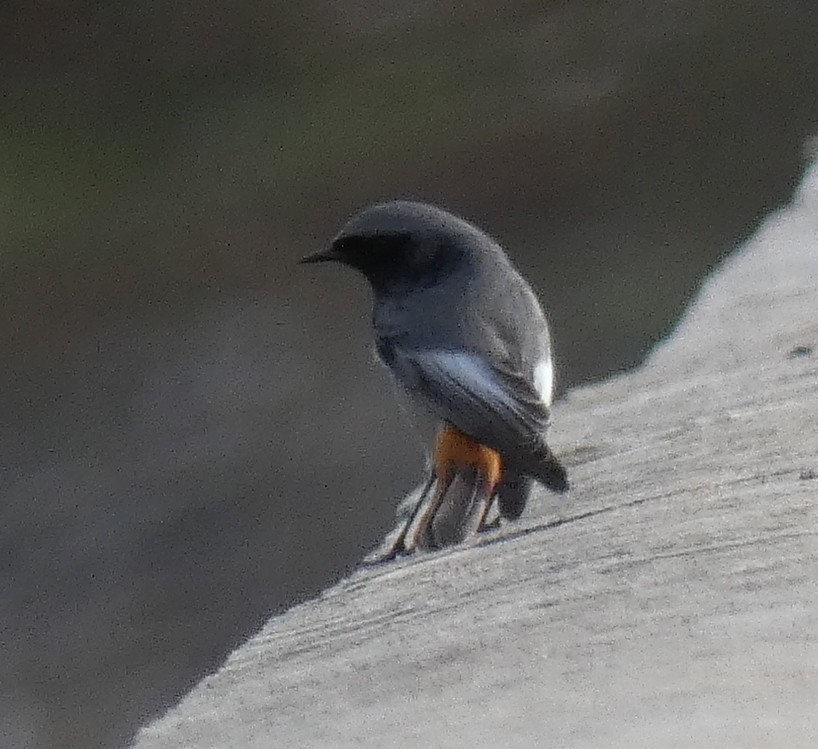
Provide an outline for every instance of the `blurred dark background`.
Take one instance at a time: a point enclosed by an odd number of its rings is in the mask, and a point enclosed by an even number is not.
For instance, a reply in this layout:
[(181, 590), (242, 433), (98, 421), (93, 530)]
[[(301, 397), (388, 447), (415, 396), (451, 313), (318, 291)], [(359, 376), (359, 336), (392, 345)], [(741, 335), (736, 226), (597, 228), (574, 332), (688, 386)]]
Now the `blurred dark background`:
[(479, 223), (503, 241), (551, 310), (562, 388), (633, 366), (671, 328), (704, 275), (790, 193), (800, 174), (803, 141), (818, 129), (818, 13), (813, 2), (556, 2), (464, 3), (308, 0), (299, 4), (242, 0), (234, 4), (9, 0), (0, 6), (0, 558), (0, 746), (24, 749), (119, 747), (276, 612), (309, 598), (350, 570), (390, 526), (395, 502), (418, 479), (419, 455), (407, 450), (407, 430), (371, 353), (366, 288), (353, 274), (294, 266), (296, 259), (325, 241), (352, 211), (371, 201), (400, 196), (434, 201)]

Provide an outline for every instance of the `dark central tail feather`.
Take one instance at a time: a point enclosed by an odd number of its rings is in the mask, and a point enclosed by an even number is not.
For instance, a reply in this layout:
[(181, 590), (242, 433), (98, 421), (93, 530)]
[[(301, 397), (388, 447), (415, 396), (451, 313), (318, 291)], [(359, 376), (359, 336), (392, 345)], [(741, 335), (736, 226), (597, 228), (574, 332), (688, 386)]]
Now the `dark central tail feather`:
[(521, 472), (532, 477), (553, 491), (561, 493), (565, 492), (570, 488), (566, 469), (563, 466), (550, 450), (547, 445), (543, 444), (530, 459), (519, 466)]
[(532, 486), (535, 480), (539, 481), (552, 490), (562, 493), (568, 490), (569, 486), (566, 470), (549, 450), (547, 454), (540, 462), (535, 473), (528, 470), (524, 472), (507, 467), (498, 490), (498, 507), (501, 515), (504, 519), (515, 520), (519, 518), (525, 510)]
[(504, 519), (515, 520), (519, 518), (525, 509), (533, 482), (533, 479), (520, 473), (507, 469), (498, 490), (498, 507), (501, 515)]

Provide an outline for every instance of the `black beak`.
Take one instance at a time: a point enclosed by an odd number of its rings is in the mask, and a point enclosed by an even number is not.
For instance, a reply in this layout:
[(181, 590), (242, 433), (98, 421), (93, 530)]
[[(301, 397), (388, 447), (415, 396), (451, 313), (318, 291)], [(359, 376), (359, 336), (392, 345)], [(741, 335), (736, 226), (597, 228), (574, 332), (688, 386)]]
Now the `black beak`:
[(334, 243), (304, 257), (297, 262), (300, 264), (307, 264), (323, 262), (337, 261), (341, 261), (342, 259), (335, 246)]

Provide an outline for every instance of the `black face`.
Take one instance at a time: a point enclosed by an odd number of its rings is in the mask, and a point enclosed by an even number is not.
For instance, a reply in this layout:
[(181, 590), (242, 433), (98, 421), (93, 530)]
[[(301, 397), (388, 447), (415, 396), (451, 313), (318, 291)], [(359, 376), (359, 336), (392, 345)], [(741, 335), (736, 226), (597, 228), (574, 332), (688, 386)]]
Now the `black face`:
[(334, 241), (326, 255), (326, 259), (339, 261), (362, 272), (376, 291), (395, 290), (405, 287), (415, 288), (428, 285), (438, 279), (457, 258), (459, 254), (456, 249), (427, 238), (419, 241), (406, 233), (379, 233), (372, 235), (343, 235)]
[(395, 233), (363, 236), (343, 235), (337, 238), (332, 244), (331, 253), (337, 260), (360, 271), (369, 278), (384, 279), (396, 272), (398, 268), (406, 264), (411, 253), (411, 240), (407, 234)]

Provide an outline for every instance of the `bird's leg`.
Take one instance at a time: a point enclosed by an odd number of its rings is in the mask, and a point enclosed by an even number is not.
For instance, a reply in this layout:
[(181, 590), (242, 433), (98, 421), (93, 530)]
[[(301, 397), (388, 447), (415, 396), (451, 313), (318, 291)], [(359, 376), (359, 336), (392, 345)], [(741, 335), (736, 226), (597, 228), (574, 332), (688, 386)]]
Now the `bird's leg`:
[[(366, 564), (377, 564), (391, 560), (403, 553), (412, 553), (415, 548), (415, 543), (409, 532), (412, 527), (416, 522), (424, 507), (428, 504), (432, 488), (435, 484), (437, 477), (434, 467), (431, 467), (427, 478), (408, 512), (408, 517), (399, 509), (399, 515), (403, 515), (395, 528), (378, 548), (369, 554), (364, 560)], [(413, 495), (409, 496), (401, 504), (406, 503)]]
[(490, 501), (485, 503), (483, 509), (477, 529), (477, 532), (484, 532), (497, 529), (500, 525), (500, 515), (496, 507), (496, 502), (494, 501), (498, 494), (496, 489)]
[(423, 520), (434, 497), (431, 493), (438, 480), (436, 470), (432, 467), (414, 508), (404, 524), (401, 532), (394, 545), (397, 549), (396, 553), (404, 552), (409, 553), (414, 552), (416, 545), (416, 527), (423, 524)]

